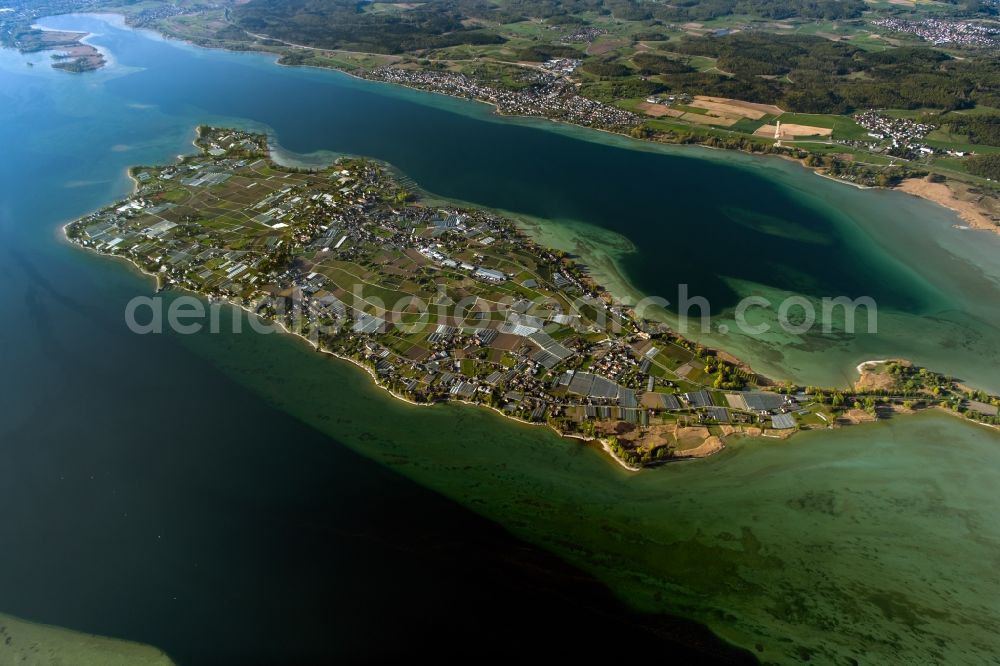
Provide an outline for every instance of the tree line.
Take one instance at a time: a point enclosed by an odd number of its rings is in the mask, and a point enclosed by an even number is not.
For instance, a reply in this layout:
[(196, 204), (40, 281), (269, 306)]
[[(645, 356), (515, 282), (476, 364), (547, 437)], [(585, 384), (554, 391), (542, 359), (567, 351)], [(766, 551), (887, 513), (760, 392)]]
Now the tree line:
[[(613, 91), (655, 94), (664, 92), (715, 95), (777, 105), (786, 110), (798, 112), (844, 114), (870, 108), (926, 108), (957, 110), (978, 106), (1000, 106), (1000, 60), (972, 55), (959, 59), (929, 47), (903, 47), (880, 52), (868, 52), (851, 45), (812, 36), (746, 32), (719, 37), (687, 37), (670, 46), (671, 52), (642, 52), (629, 59), (604, 56), (585, 62), (582, 70), (601, 78), (600, 85), (590, 85), (595, 97), (605, 102)], [(969, 119), (962, 125), (987, 142), (998, 138), (1000, 125), (995, 117), (978, 120)], [(695, 71), (687, 60), (695, 55), (716, 58), (716, 70)], [(625, 85), (618, 80), (642, 80), (642, 85)]]

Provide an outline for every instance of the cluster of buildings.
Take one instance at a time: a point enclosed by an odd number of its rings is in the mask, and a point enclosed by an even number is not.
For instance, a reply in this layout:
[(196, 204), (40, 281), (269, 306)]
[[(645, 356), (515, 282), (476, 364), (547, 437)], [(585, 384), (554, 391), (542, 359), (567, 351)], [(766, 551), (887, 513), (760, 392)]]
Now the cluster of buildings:
[[(18, 47), (16, 35), (29, 28), (36, 19), (43, 16), (75, 12), (101, 11), (107, 7), (107, 3), (100, 0), (49, 0), (45, 2), (16, 2), (13, 7), (0, 8), (0, 44)], [(226, 5), (216, 2), (201, 2), (193, 5), (185, 6), (171, 2), (165, 2), (127, 14), (126, 20), (129, 25), (136, 27), (147, 27), (159, 20), (174, 16), (199, 13), (208, 10), (222, 9)]]
[(552, 58), (542, 64), (543, 68), (558, 75), (567, 76), (573, 73), (580, 65), (582, 61), (578, 59), (562, 58)]
[(645, 102), (652, 104), (671, 105), (677, 102), (685, 104), (690, 103), (693, 99), (690, 94), (684, 93), (676, 93), (678, 94), (664, 96), (652, 95), (645, 98)]
[[(367, 367), (381, 384), (416, 401), (459, 400), (488, 404), (516, 418), (541, 422), (555, 419), (581, 427), (585, 421), (619, 420), (644, 428), (656, 412), (679, 411), (700, 422), (723, 423), (731, 418), (714, 391), (693, 398), (653, 391), (670, 382), (653, 376), (651, 338), (636, 325), (620, 330), (606, 328), (592, 311), (627, 318), (631, 315), (594, 294), (582, 273), (556, 253), (537, 247), (508, 221), (481, 210), (438, 210), (406, 203), (397, 184), (373, 163), (348, 159), (320, 172), (298, 172), (277, 167), (264, 158), (265, 138), (241, 132), (206, 129), (198, 140), (203, 156), (165, 167), (143, 167), (132, 173), (138, 187), (134, 196), (71, 224), (66, 231), (75, 243), (129, 259), (167, 284), (240, 304), (327, 349)], [(390, 293), (415, 297), (433, 305), (423, 312), (395, 303), (375, 304)], [(456, 301), (464, 297), (482, 309), (461, 310)], [(744, 418), (758, 418), (743, 406)], [(578, 295), (588, 307), (573, 305)], [(429, 317), (418, 327), (414, 317)]]
[(418, 252), (445, 268), (459, 269), (471, 275), (475, 278), (483, 281), (498, 284), (506, 282), (509, 276), (502, 271), (472, 264), (465, 261), (459, 261), (449, 257), (441, 251), (441, 245), (436, 246), (426, 246), (419, 248)]
[(606, 29), (587, 26), (579, 28), (570, 34), (565, 36), (563, 40), (567, 42), (584, 42), (588, 43), (593, 41), (599, 37), (609, 33)]
[[(323, 252), (335, 246), (350, 253), (349, 238), (372, 238), (373, 231), (364, 225), (367, 202), (375, 200), (368, 192), (378, 184), (378, 169), (341, 170), (329, 185), (333, 192), (307, 190), (300, 181), (283, 177), (255, 178), (257, 172), (268, 169), (265, 137), (241, 131), (212, 131), (197, 139), (207, 158), (183, 160), (174, 166), (133, 170), (131, 174), (137, 185), (136, 195), (123, 204), (105, 209), (75, 222), (67, 231), (75, 242), (98, 251), (124, 254), (145, 270), (158, 274), (161, 282), (220, 297), (245, 297), (259, 291), (268, 278), (274, 255), (304, 247)], [(232, 218), (225, 216), (206, 224), (193, 202), (205, 191), (218, 198), (234, 197)]]
[(62, 5), (53, 2), (53, 8), (38, 6), (42, 3), (17, 2), (10, 6), (0, 7), (0, 45), (19, 48), (18, 35), (23, 32), (30, 30), (36, 19), (47, 14), (54, 14), (59, 13), (58, 9), (62, 9), (67, 13), (71, 11), (77, 11), (84, 12), (97, 6), (99, 0), (78, 0), (75, 7), (70, 0), (64, 0)]
[(854, 116), (854, 120), (863, 128), (868, 130), (868, 136), (879, 142), (889, 141), (888, 153), (905, 157), (934, 154), (934, 149), (926, 145), (923, 140), (935, 127), (931, 125), (904, 118), (896, 118), (883, 115), (874, 110), (869, 110)]
[[(336, 212), (324, 211), (321, 216), (330, 222), (313, 229), (296, 248), (296, 252), (317, 253), (311, 261), (295, 262), (278, 278), (278, 283), (256, 307), (280, 306), (287, 293), (294, 294), (303, 304), (290, 311), (287, 305), (272, 308), (277, 314), (292, 312), (305, 320), (285, 322), (293, 330), (322, 331), (332, 338), (347, 330), (364, 342), (356, 351), (360, 357), (370, 363), (381, 378), (403, 381), (402, 390), (413, 393), (419, 388), (414, 373), (437, 373), (450, 359), (445, 343), (460, 335), (462, 329), (445, 325), (431, 326), (427, 346), (428, 354), (405, 356), (392, 347), (377, 344), (376, 339), (401, 324), (401, 312), (394, 310), (398, 304), (384, 303), (377, 307), (365, 295), (365, 285), (379, 287), (385, 282), (400, 279), (404, 273), (395, 263), (402, 260), (403, 265), (418, 257), (442, 271), (462, 272), (487, 284), (502, 284), (509, 275), (495, 269), (449, 256), (449, 251), (475, 243), (486, 247), (508, 232), (502, 225), (493, 226), (493, 216), (477, 212), (475, 217), (411, 206), (385, 206), (385, 184), (380, 171), (366, 168), (363, 172), (344, 170), (337, 184), (351, 183), (337, 191), (342, 196), (331, 200), (328, 194), (320, 194), (320, 200), (336, 206)], [(342, 278), (334, 281), (321, 269), (328, 256), (339, 266), (349, 261), (359, 281), (350, 285)], [(362, 280), (360, 276), (366, 272), (352, 266), (370, 267), (375, 255), (383, 255), (385, 276), (378, 272)], [(480, 344), (485, 340), (473, 335), (468, 342)], [(429, 369), (417, 361), (433, 364)], [(396, 257), (396, 262), (389, 262), (387, 257)]]
[(492, 87), (460, 73), (408, 69), (393, 67), (380, 67), (369, 73), (368, 78), (491, 103), (495, 105), (500, 113), (507, 115), (538, 116), (560, 120), (580, 125), (604, 128), (635, 127), (642, 121), (636, 114), (579, 95), (574, 85), (563, 78), (547, 72), (535, 72), (532, 84), (525, 89), (509, 90)]
[(642, 369), (631, 346), (617, 340), (609, 340), (606, 348), (597, 353), (595, 353), (589, 369), (594, 372), (614, 382), (630, 386), (636, 383), (643, 384), (643, 377), (638, 375), (646, 373), (649, 368), (648, 362)]
[(996, 28), (977, 23), (930, 18), (918, 22), (897, 18), (885, 18), (873, 21), (872, 25), (884, 28), (892, 31), (916, 35), (936, 45), (952, 44), (963, 46), (985, 48), (995, 48), (1000, 45), (1000, 32)]
[(132, 14), (127, 17), (128, 24), (134, 27), (148, 27), (160, 20), (176, 16), (194, 14), (209, 10), (223, 9), (225, 5), (218, 3), (209, 3), (199, 4), (187, 7), (172, 3), (159, 3), (155, 6), (144, 8)]

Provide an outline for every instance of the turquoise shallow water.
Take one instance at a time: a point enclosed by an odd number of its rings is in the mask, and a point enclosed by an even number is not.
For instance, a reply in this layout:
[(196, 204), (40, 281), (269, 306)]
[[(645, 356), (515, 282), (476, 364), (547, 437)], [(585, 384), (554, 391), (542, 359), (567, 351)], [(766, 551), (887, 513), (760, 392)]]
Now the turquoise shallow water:
[[(46, 24), (90, 29), (115, 58), (108, 70), (74, 78), (0, 50), (0, 138), (8, 153), (0, 168), (1, 296), (4, 377), (2, 444), (13, 453), (3, 506), (16, 507), (21, 548), (5, 556), (3, 571), (13, 614), (165, 645), (185, 642), (148, 625), (176, 623), (193, 644), (194, 622), (230, 640), (251, 615), (214, 627), (210, 615), (187, 618), (169, 605), (178, 588), (196, 604), (239, 597), (240, 575), (225, 576), (220, 561), (235, 556), (246, 576), (275, 574), (263, 599), (281, 600), (284, 584), (306, 596), (308, 576), (284, 575), (302, 561), (317, 572), (307, 525), (349, 519), (389, 488), (387, 503), (426, 507), (428, 527), (447, 509), (343, 453), (343, 445), (481, 514), (597, 577), (641, 611), (683, 612), (769, 660), (796, 661), (805, 655), (976, 663), (999, 648), (987, 627), (998, 622), (996, 581), (985, 565), (995, 563), (997, 435), (937, 414), (776, 443), (739, 443), (710, 461), (633, 476), (611, 465), (599, 453), (474, 409), (416, 409), (387, 400), (353, 369), (318, 357), (292, 340), (277, 337), (223, 336), (140, 338), (126, 334), (121, 315), (125, 300), (151, 286), (118, 263), (83, 253), (59, 241), (58, 225), (128, 192), (127, 165), (165, 161), (189, 149), (195, 123), (231, 123), (268, 130), (282, 150), (299, 160), (341, 152), (385, 158), (436, 195), (512, 211), (553, 244), (575, 249), (621, 293), (669, 293), (683, 280), (724, 312), (743, 294), (874, 295), (879, 303), (880, 335), (751, 338), (705, 335), (775, 374), (826, 383), (847, 383), (854, 363), (870, 357), (906, 356), (988, 387), (998, 387), (998, 239), (952, 229), (951, 214), (897, 193), (863, 192), (812, 176), (791, 163), (709, 151), (641, 149), (625, 140), (539, 122), (499, 120), (480, 105), (355, 80), (337, 73), (277, 68), (264, 56), (206, 51), (111, 26), (92, 17), (59, 17)], [(173, 495), (244, 528), (214, 539), (211, 521), (186, 529), (192, 513), (168, 508)], [(80, 580), (96, 576), (103, 588), (150, 577), (136, 559), (156, 564), (158, 576), (134, 595), (96, 594)], [(83, 540), (90, 529), (106, 538), (89, 541), (79, 564), (57, 576), (68, 532)], [(291, 559), (279, 558), (282, 524), (300, 525)], [(353, 624), (338, 636), (347, 655), (365, 646)], [(351, 596), (334, 592), (349, 578), (328, 574), (323, 590), (349, 607)], [(331, 619), (310, 607), (296, 620), (311, 628)], [(400, 526), (382, 520), (370, 539), (383, 540)], [(258, 511), (288, 494), (293, 498), (261, 520)], [(283, 460), (279, 483), (267, 475), (271, 456)], [(121, 516), (137, 504), (147, 513), (133, 525)], [(166, 558), (158, 549), (165, 530), (176, 535)], [(332, 569), (355, 570), (359, 561), (345, 555)], [(58, 491), (66, 473), (74, 479), (73, 493)], [(211, 561), (217, 582), (197, 571)], [(86, 624), (93, 617), (113, 618), (99, 627)], [(68, 511), (80, 531), (62, 524)], [(292, 490), (305, 474), (304, 495)], [(156, 613), (134, 615), (146, 603)]]
[[(708, 460), (632, 475), (614, 466), (600, 453), (526, 427), (511, 427), (489, 412), (458, 407), (424, 410), (396, 403), (383, 407), (373, 394), (370, 410), (345, 412), (321, 397), (332, 381), (365, 394), (374, 392), (361, 372), (304, 361), (292, 384), (263, 387), (257, 377), (275, 381), (274, 369), (294, 362), (299, 353), (291, 349), (227, 370), (275, 399), (276, 404), (419, 481), (465, 504), (600, 577), (629, 602), (646, 611), (671, 610), (702, 620), (725, 638), (755, 651), (763, 660), (798, 664), (807, 656), (821, 663), (984, 663), (999, 649), (993, 628), (1000, 617), (1000, 586), (994, 573), (1000, 526), (993, 516), (1000, 461), (1000, 436), (936, 412), (833, 432), (808, 433), (789, 442), (743, 441)], [(406, 420), (411, 436), (401, 440), (394, 424)]]

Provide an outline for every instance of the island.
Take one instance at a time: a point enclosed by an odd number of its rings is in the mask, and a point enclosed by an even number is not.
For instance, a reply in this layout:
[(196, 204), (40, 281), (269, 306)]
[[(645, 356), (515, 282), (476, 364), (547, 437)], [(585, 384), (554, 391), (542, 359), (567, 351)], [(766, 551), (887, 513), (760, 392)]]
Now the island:
[(12, 45), (23, 53), (47, 51), (54, 51), (52, 67), (66, 71), (78, 73), (100, 69), (106, 64), (104, 56), (96, 47), (82, 42), (89, 33), (47, 30), (34, 28), (16, 33), (12, 38)]
[(563, 436), (596, 443), (628, 469), (714, 454), (733, 436), (786, 438), (799, 430), (837, 427), (932, 407), (944, 409), (991, 427), (998, 426), (1000, 398), (963, 386), (958, 381), (896, 359), (859, 365), (860, 381), (848, 389), (801, 387), (769, 380), (726, 353), (703, 346), (617, 302), (571, 255), (537, 245), (515, 222), (488, 211), (433, 201), (389, 166), (362, 158), (341, 158), (322, 169), (291, 168), (272, 161), (266, 135), (234, 129), (201, 126), (194, 142), (198, 152), (169, 165), (132, 167), (133, 195), (65, 226), (66, 238), (81, 247), (127, 260), (156, 280), (158, 290), (184, 291), (244, 309), (255, 322), (268, 322), (311, 343), (317, 350), (357, 364), (394, 396), (422, 406), (452, 400), (484, 406), (522, 422), (547, 425)]

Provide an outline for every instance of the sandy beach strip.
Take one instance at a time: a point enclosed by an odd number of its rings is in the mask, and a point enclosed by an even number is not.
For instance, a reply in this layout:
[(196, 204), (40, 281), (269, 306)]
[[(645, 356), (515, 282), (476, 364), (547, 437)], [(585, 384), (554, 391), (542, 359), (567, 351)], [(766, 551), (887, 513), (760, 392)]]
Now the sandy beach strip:
[(960, 199), (947, 184), (930, 182), (924, 179), (911, 178), (903, 180), (895, 189), (932, 201), (957, 213), (961, 220), (972, 228), (992, 231), (1000, 234), (1000, 226), (990, 218), (976, 202)]

